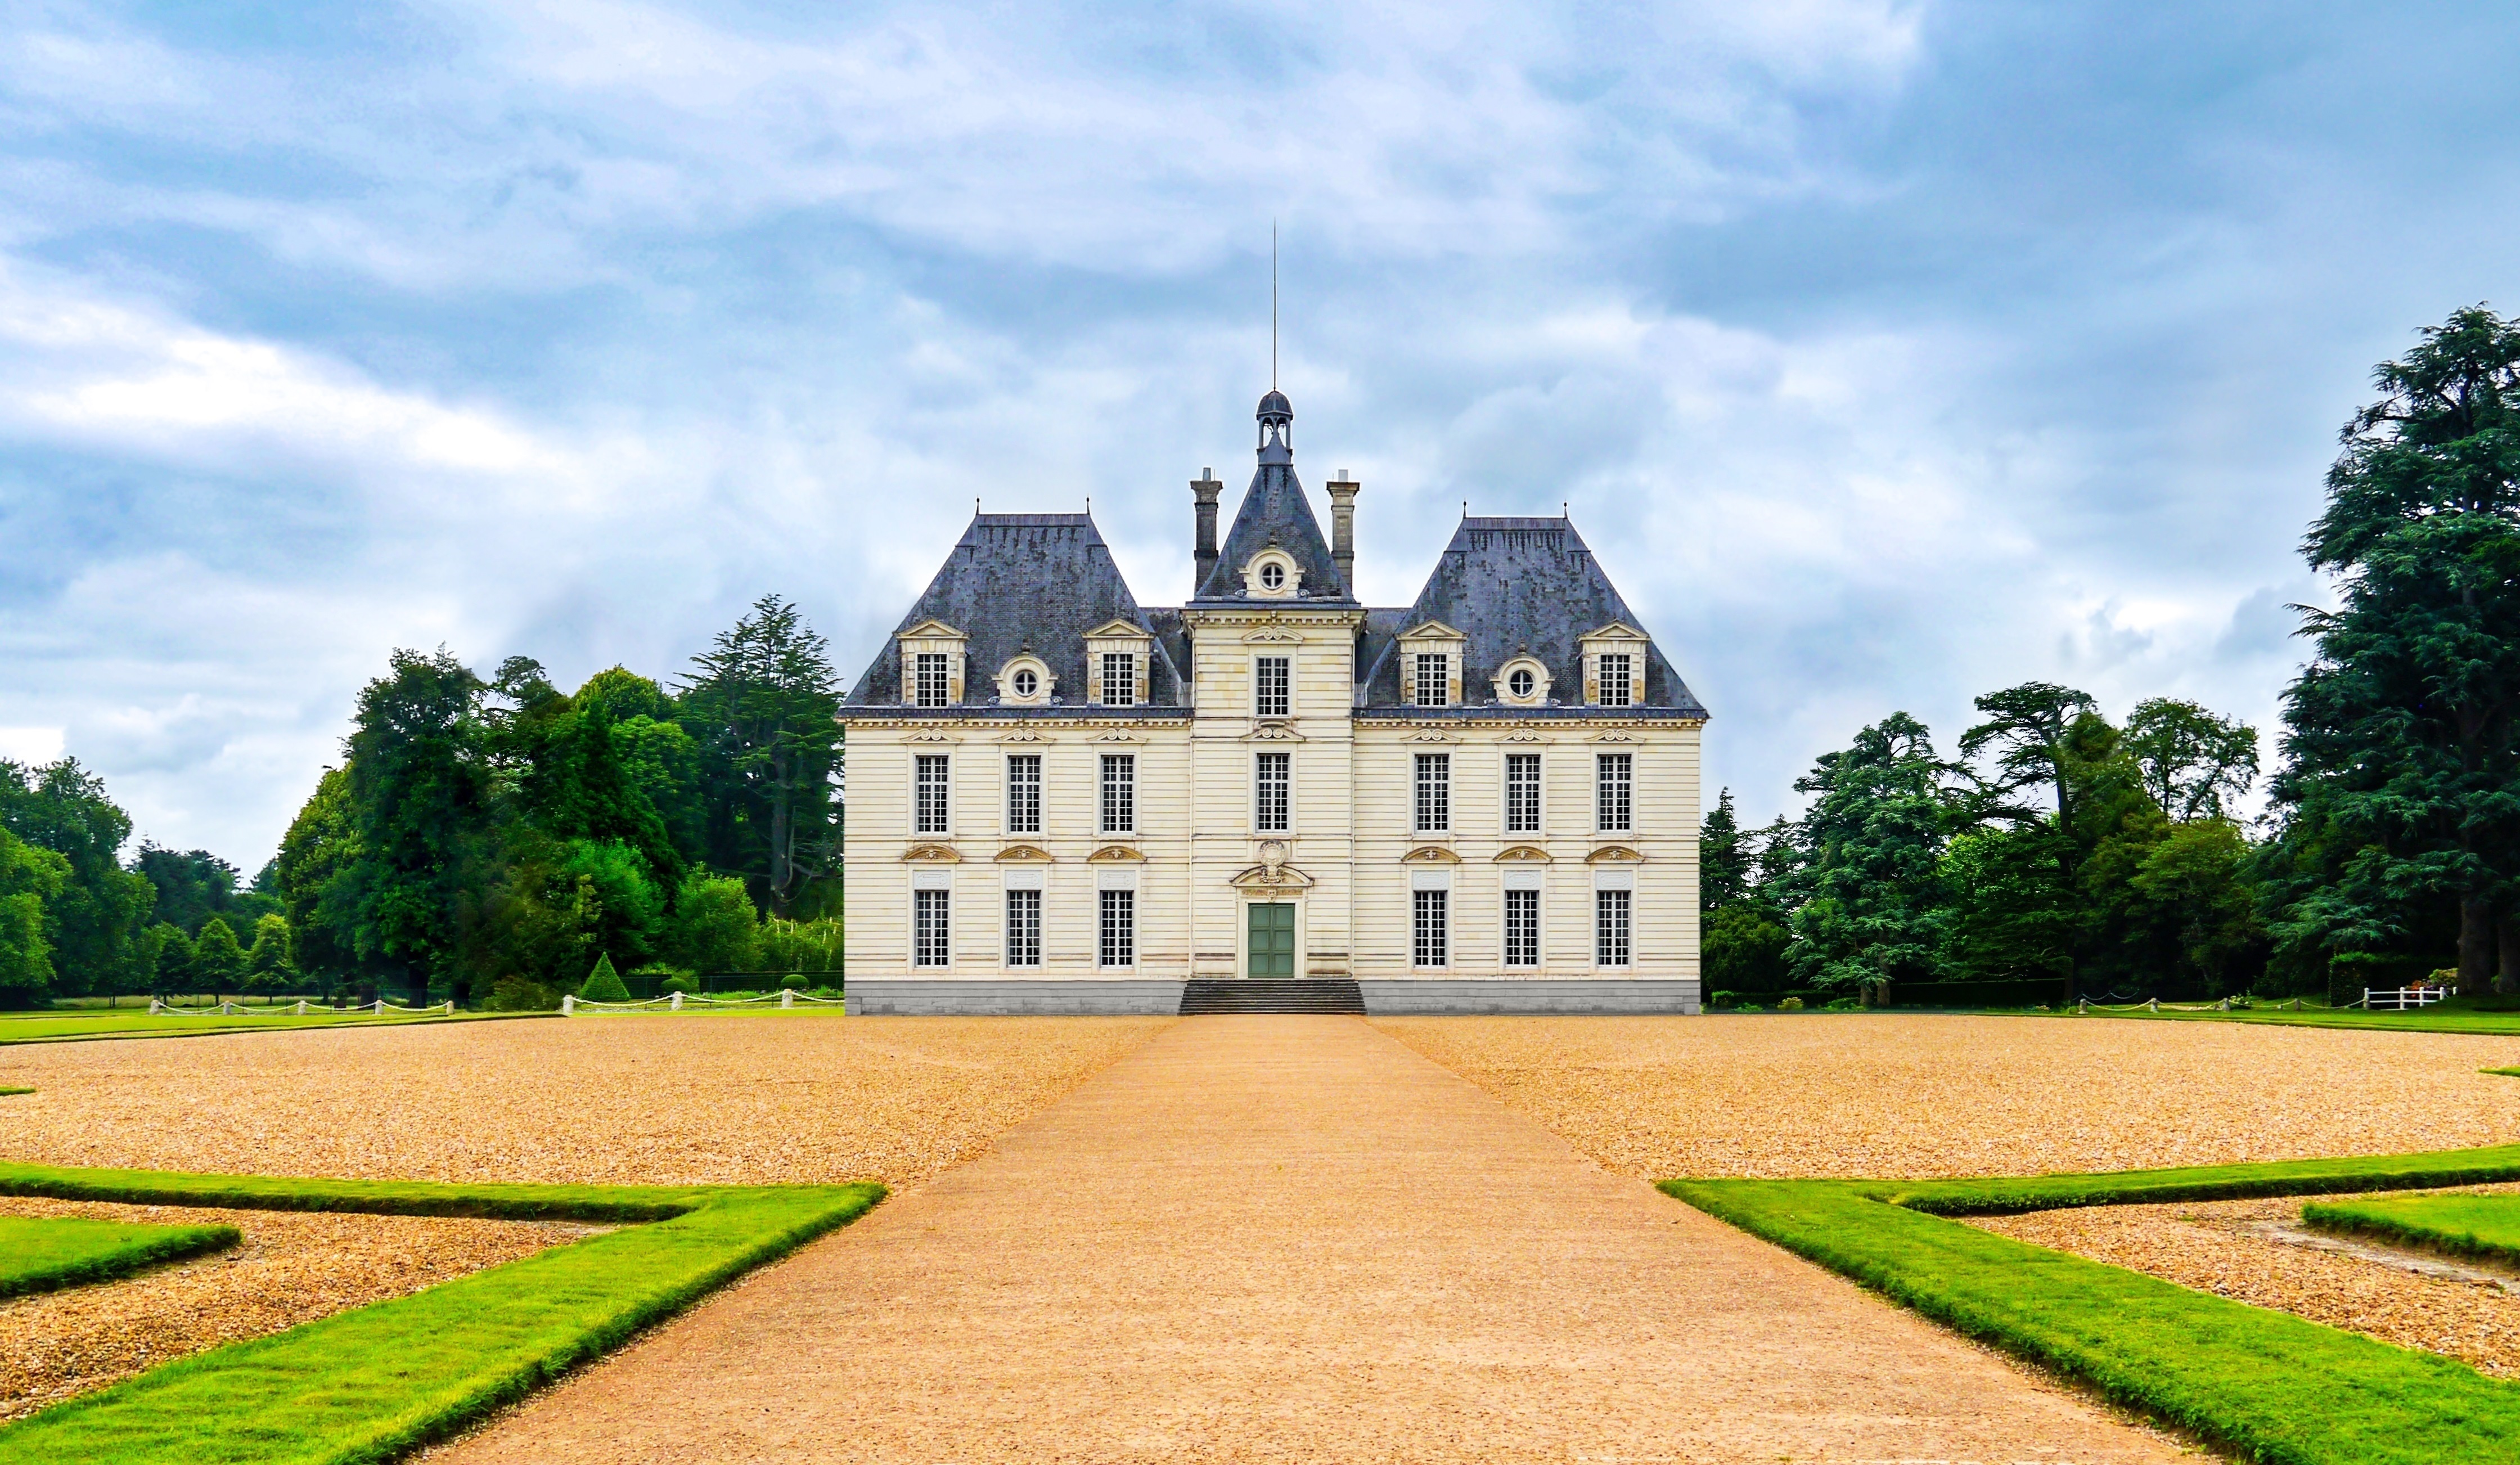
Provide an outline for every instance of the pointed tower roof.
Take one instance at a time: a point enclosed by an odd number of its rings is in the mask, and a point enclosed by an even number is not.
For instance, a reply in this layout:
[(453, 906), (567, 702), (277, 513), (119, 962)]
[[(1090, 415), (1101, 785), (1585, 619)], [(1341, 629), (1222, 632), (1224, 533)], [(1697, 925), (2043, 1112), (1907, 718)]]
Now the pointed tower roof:
[(1355, 603), (1351, 589), (1342, 582), (1326, 539), (1293, 468), (1291, 446), (1291, 404), (1274, 387), (1261, 400), (1256, 416), (1259, 426), (1258, 467), (1219, 553), (1216, 567), (1193, 599), (1200, 601), (1245, 599), (1242, 572), (1251, 559), (1273, 544), (1290, 556), (1301, 571), (1300, 599), (1304, 602)]

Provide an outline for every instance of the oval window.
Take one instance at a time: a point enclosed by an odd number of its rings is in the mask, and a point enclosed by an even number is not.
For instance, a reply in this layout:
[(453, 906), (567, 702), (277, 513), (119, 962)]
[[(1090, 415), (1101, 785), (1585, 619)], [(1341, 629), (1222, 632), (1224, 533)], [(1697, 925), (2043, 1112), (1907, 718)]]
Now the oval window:
[(1528, 668), (1517, 668), (1509, 675), (1508, 684), (1512, 696), (1518, 699), (1527, 699), (1532, 696), (1536, 685), (1534, 676)]
[(1032, 668), (1017, 668), (1012, 679), (1014, 692), (1019, 697), (1028, 699), (1036, 695), (1039, 684), (1038, 678)]
[(1279, 564), (1272, 562), (1262, 566), (1259, 572), (1260, 581), (1265, 588), (1275, 590), (1282, 588), (1285, 578), (1283, 568)]

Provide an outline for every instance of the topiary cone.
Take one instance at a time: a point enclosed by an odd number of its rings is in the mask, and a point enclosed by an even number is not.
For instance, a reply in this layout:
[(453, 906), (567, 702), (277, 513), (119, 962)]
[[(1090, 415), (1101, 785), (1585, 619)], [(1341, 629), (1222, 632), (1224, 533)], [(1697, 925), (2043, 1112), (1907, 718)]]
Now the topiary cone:
[(601, 955), (589, 977), (576, 994), (581, 1001), (627, 1003), (631, 997), (607, 953)]

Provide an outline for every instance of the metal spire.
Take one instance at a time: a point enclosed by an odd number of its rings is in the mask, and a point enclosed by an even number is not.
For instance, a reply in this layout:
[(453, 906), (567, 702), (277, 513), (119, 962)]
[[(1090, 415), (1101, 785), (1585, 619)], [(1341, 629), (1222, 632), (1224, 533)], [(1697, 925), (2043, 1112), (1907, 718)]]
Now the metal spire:
[(1279, 258), (1278, 222), (1273, 216), (1272, 227), (1272, 371), (1271, 386), (1273, 390), (1278, 389), (1279, 323)]

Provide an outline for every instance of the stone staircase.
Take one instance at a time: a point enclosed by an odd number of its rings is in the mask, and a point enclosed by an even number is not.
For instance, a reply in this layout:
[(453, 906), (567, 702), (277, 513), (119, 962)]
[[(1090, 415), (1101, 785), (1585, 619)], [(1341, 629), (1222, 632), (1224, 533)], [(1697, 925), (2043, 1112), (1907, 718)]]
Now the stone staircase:
[(1359, 984), (1354, 980), (1191, 980), (1186, 985), (1179, 1010), (1182, 1015), (1255, 1014), (1365, 1014)]

